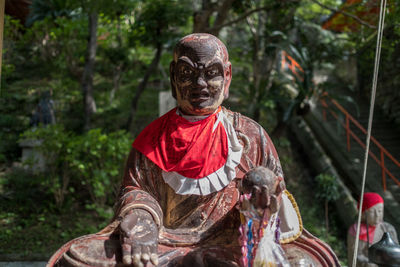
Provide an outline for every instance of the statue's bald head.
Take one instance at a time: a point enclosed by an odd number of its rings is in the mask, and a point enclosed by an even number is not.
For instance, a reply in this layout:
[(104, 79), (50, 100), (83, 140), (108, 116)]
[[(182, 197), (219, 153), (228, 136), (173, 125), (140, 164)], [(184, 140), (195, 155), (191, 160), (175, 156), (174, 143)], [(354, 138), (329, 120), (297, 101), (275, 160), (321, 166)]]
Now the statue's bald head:
[(196, 33), (183, 37), (177, 44), (174, 51), (173, 59), (170, 65), (170, 78), (173, 96), (177, 99), (178, 106), (183, 113), (193, 115), (204, 115), (213, 113), (229, 94), (229, 87), (232, 77), (231, 66), (225, 45), (216, 37), (212, 35), (203, 33)]
[(176, 62), (180, 56), (189, 56), (195, 60), (201, 57), (205, 57), (211, 60), (214, 58), (218, 58), (226, 65), (229, 61), (229, 57), (227, 49), (225, 45), (216, 37), (210, 34), (204, 33), (196, 33), (185, 36), (181, 39), (176, 45), (174, 50), (173, 61)]

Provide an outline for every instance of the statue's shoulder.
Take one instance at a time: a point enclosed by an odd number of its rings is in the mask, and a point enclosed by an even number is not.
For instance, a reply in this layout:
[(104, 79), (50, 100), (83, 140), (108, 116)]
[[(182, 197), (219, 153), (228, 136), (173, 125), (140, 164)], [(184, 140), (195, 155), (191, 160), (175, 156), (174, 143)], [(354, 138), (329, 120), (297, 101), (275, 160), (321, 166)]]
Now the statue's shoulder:
[(385, 222), (382, 222), (383, 229), (386, 231), (390, 232), (392, 236), (393, 231), (395, 233), (396, 233), (396, 229), (393, 225), (388, 222), (384, 221)]
[(262, 128), (262, 126), (252, 119), (238, 112), (235, 112), (230, 110), (225, 107), (222, 107), (222, 110), (237, 131), (244, 132), (251, 132), (255, 131), (259, 132)]

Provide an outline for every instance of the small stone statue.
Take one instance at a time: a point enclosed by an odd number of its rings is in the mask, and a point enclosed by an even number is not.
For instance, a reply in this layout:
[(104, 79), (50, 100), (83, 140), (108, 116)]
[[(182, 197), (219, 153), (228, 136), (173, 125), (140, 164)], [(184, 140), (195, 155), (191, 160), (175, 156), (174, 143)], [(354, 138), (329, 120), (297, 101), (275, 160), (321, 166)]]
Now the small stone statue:
[[(376, 267), (378, 266), (368, 260), (368, 248), (372, 245), (380, 241), (385, 232), (389, 232), (394, 242), (398, 244), (397, 234), (395, 228), (389, 223), (383, 221), (384, 209), (384, 202), (382, 198), (378, 193), (369, 192), (364, 194), (364, 197), (362, 209), (362, 217), (361, 221), (357, 259), (357, 266), (364, 267)], [(349, 266), (352, 264), (357, 230), (357, 222), (349, 228), (347, 237), (348, 259)]]
[(53, 124), (56, 122), (54, 111), (54, 103), (52, 99), (51, 98), (51, 91), (46, 91), (41, 94), (40, 100), (37, 106), (35, 111), (33, 113), (30, 122), (31, 126), (37, 126), (40, 124), (44, 125)]

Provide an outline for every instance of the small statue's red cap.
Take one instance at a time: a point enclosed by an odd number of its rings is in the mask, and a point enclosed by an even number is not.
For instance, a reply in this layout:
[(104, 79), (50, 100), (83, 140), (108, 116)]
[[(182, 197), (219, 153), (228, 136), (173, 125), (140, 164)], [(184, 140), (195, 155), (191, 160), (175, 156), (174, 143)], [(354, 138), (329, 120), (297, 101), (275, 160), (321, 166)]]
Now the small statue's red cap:
[[(363, 201), (362, 212), (380, 203), (384, 203), (384, 201), (382, 197), (378, 194), (373, 192), (366, 192), (368, 193), (364, 193), (364, 197)], [(359, 202), (357, 206), (359, 209)]]

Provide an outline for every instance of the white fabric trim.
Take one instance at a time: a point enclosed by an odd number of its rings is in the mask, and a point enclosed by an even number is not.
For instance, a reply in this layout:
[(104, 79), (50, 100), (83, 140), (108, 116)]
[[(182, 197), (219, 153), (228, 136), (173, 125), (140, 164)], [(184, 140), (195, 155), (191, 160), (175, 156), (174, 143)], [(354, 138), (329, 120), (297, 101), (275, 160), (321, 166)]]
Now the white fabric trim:
[(196, 179), (185, 177), (176, 172), (170, 172), (162, 171), (162, 175), (165, 182), (174, 189), (175, 193), (182, 195), (207, 195), (219, 191), (228, 185), (236, 176), (235, 168), (240, 162), (243, 148), (238, 139), (233, 126), (221, 110), (218, 114), (218, 118), (213, 128), (214, 129), (219, 122), (221, 122), (227, 135), (228, 147), (228, 154), (226, 162), (220, 169), (202, 178)]
[(280, 241), (292, 238), (296, 236), (302, 231), (299, 218), (295, 208), (294, 209), (293, 204), (288, 197), (285, 192), (282, 195), (282, 200), (281, 207), (279, 211), (279, 216), (281, 221), (280, 228)]

